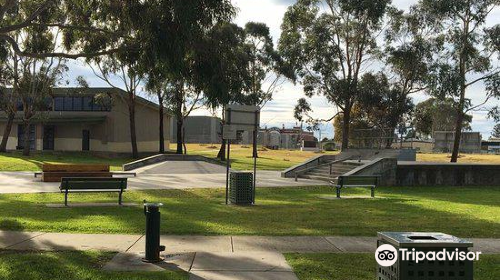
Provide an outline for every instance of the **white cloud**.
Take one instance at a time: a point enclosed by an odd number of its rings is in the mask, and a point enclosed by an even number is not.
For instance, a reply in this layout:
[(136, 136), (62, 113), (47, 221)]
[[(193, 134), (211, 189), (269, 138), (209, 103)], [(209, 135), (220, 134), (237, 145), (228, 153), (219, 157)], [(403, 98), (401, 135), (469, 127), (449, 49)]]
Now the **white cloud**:
[[(276, 44), (280, 34), (280, 28), (283, 17), (289, 5), (294, 4), (296, 0), (232, 0), (233, 4), (239, 8), (239, 12), (235, 20), (238, 25), (243, 26), (249, 21), (262, 22), (266, 23), (269, 27)], [(261, 114), (262, 118), (262, 123), (271, 126), (280, 126), (284, 124), (288, 126), (294, 125), (293, 110), (298, 99), (304, 96), (301, 86), (290, 83), (285, 83), (280, 91), (274, 95), (274, 100), (268, 103)], [(334, 106), (328, 103), (324, 97), (314, 97), (311, 101), (314, 111), (314, 116), (321, 118), (329, 118), (336, 113)], [(81, 75), (85, 77), (91, 86), (106, 86), (106, 83), (96, 78), (88, 68), (81, 63), (77, 63), (71, 62), (71, 78)], [(474, 130), (479, 131), (485, 136), (489, 136), (493, 125), (492, 121), (487, 119), (484, 112), (479, 112), (474, 114), (472, 126)], [(468, 93), (468, 97), (472, 99), (474, 104), (481, 103), (484, 96), (484, 86), (478, 85), (471, 88)], [(407, 11), (409, 7), (417, 2), (416, 0), (394, 0), (392, 4)], [(497, 24), (500, 22), (500, 9), (496, 9), (488, 22), (488, 25)], [(331, 124), (325, 125), (323, 136), (333, 137), (333, 131)], [(428, 96), (421, 94), (416, 94), (412, 96), (415, 102), (420, 102), (426, 100)], [(193, 113), (195, 115), (210, 115), (209, 110), (201, 109)], [(488, 106), (499, 105), (497, 100)]]

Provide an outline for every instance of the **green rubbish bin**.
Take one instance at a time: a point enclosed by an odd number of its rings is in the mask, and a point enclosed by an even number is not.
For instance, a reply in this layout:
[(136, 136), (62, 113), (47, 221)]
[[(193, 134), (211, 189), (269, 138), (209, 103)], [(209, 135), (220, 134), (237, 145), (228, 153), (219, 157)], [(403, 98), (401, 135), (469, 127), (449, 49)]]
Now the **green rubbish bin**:
[(230, 196), (229, 194), (231, 204), (242, 205), (251, 205), (253, 202), (253, 172), (231, 172), (230, 175)]
[[(379, 264), (377, 268), (377, 280), (473, 280), (473, 262), (470, 260), (443, 259), (431, 258), (423, 257), (424, 254), (430, 253), (431, 256), (440, 252), (444, 252), (461, 253), (466, 254), (473, 245), (470, 241), (458, 238), (451, 235), (440, 233), (412, 232), (380, 232), (378, 235), (377, 247), (378, 260), (390, 260), (395, 263), (389, 266), (383, 266)], [(386, 244), (390, 245), (397, 251), (381, 251), (381, 246)], [(413, 253), (417, 254), (419, 251), (422, 256), (422, 260), (417, 260), (409, 255)], [(398, 256), (393, 256), (395, 252)]]

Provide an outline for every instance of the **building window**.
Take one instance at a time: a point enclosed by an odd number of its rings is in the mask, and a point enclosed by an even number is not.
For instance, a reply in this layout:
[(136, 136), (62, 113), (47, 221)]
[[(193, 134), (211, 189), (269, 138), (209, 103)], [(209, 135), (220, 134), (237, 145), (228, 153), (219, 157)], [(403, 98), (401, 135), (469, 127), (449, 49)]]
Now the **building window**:
[(63, 97), (54, 97), (54, 111), (111, 111), (111, 106), (105, 106), (98, 104), (94, 101), (92, 96), (76, 97), (67, 96)]
[(79, 111), (83, 110), (82, 107), (83, 106), (82, 97), (73, 97), (73, 110), (75, 111)]
[(92, 111), (93, 105), (93, 97), (83, 97), (83, 111)]
[(62, 97), (55, 97), (54, 100), (54, 110), (57, 111), (64, 111), (64, 98)]
[(67, 111), (73, 111), (73, 97), (64, 97), (64, 110)]

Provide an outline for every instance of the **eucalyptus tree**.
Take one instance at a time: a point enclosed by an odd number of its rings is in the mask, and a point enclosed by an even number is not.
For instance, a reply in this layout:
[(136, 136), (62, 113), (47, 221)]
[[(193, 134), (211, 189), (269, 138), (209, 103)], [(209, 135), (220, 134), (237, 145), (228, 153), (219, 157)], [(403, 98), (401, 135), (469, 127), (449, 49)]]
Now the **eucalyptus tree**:
[(12, 68), (8, 63), (11, 58), (11, 54), (5, 44), (0, 46), (0, 110), (5, 112), (7, 120), (0, 145), (0, 152), (6, 152), (7, 144), (10, 133), (14, 122), (15, 116), (17, 112), (17, 104), (18, 98), (15, 90), (8, 92), (7, 87), (11, 85), (13, 81), (13, 74), (14, 72)]
[[(258, 106), (262, 108), (268, 101), (272, 100), (273, 95), (286, 79), (293, 76), (290, 69), (275, 48), (269, 29), (264, 23), (248, 22), (243, 29), (235, 24), (225, 23), (219, 24), (208, 34), (206, 44), (208, 53), (202, 54), (201, 78), (207, 81), (203, 87), (205, 104), (214, 111), (220, 110), (224, 112), (227, 104), (236, 103)], [(218, 157), (225, 161), (225, 150), (226, 142), (223, 138)], [(209, 56), (211, 52), (219, 53), (217, 57)], [(222, 114), (222, 124), (225, 123), (224, 114)], [(209, 72), (202, 70), (210, 68)]]
[(269, 101), (272, 100), (274, 94), (288, 78), (293, 78), (293, 72), (291, 68), (286, 65), (281, 56), (274, 46), (273, 40), (270, 34), (269, 28), (265, 23), (252, 22), (248, 22), (243, 29), (245, 38), (243, 42), (249, 56), (249, 60), (247, 65), (251, 80), (250, 93), (256, 101), (255, 105), (262, 107)]
[[(111, 88), (122, 89), (127, 93), (127, 98), (125, 99), (128, 109), (128, 116), (130, 139), (132, 155), (133, 158), (139, 158), (139, 153), (137, 143), (135, 109), (136, 99), (137, 95), (144, 78), (139, 71), (138, 52), (128, 52), (116, 53), (104, 56), (96, 57), (88, 61), (88, 65), (92, 70), (95, 76), (107, 83)], [(117, 98), (121, 98), (120, 94)]]
[(163, 108), (171, 115), (175, 117), (176, 131), (176, 154), (187, 154), (187, 148), (185, 144), (185, 129), (184, 124), (186, 119), (193, 111), (202, 107), (203, 105), (203, 99), (202, 90), (194, 84), (192, 80), (188, 81), (182, 79), (176, 80), (172, 80), (168, 78), (159, 79), (156, 77), (149, 76), (147, 86), (150, 92), (155, 92), (158, 98), (158, 101), (160, 105), (160, 153), (163, 145), (161, 143), (163, 140), (162, 135), (164, 135), (163, 128)]
[(50, 102), (53, 88), (59, 84), (64, 83), (63, 78), (64, 73), (68, 70), (64, 60), (60, 58), (54, 58), (40, 59), (26, 58), (26, 60), (22, 60), (17, 83), (18, 95), (22, 105), (23, 116), (24, 142), (22, 147), (24, 156), (29, 156), (31, 147), (30, 136), (32, 121), (35, 118), (43, 119), (43, 113), (51, 108)]
[[(389, 78), (383, 73), (366, 73), (361, 78), (358, 85), (359, 99), (355, 105), (350, 126), (351, 129), (359, 131), (356, 134), (351, 131), (350, 140), (356, 140), (356, 137), (374, 140), (377, 138), (380, 146), (391, 147), (394, 137), (394, 132), (397, 126), (404, 123), (412, 111), (414, 106), (411, 99), (400, 87), (398, 83), (391, 82)], [(342, 130), (343, 125), (342, 115), (337, 115), (334, 120), (335, 138), (338, 142), (343, 138)]]
[[(54, 57), (60, 57), (74, 59), (81, 57), (92, 57), (115, 52), (134, 47), (134, 43), (126, 36), (119, 27), (119, 13), (130, 6), (130, 2), (110, 1), (64, 0), (5, 0), (0, 3), (0, 40), (9, 46), (18, 56), (36, 58), (40, 59)], [(36, 50), (20, 45), (15, 36), (23, 32), (28, 32), (32, 30), (63, 34), (61, 47), (47, 51)], [(50, 39), (54, 45), (56, 39), (53, 35)]]
[[(282, 33), (279, 43), (279, 51), (294, 70), (298, 81), (302, 83), (306, 96), (320, 95), (326, 97), (327, 101), (337, 107), (337, 111), (343, 114), (343, 127), (342, 150), (347, 149), (349, 144), (349, 124), (351, 120), (351, 110), (359, 97), (358, 86), (359, 78), (366, 69), (367, 62), (373, 55), (377, 49), (376, 38), (380, 32), (383, 19), (390, 0), (360, 1), (335, 0), (299, 0), (286, 11), (282, 26)], [(312, 109), (306, 100), (301, 99), (295, 111), (299, 115), (308, 115)]]
[[(248, 92), (251, 92), (252, 78), (248, 65), (251, 60), (245, 41), (246, 38), (244, 29), (226, 21), (218, 24), (207, 33), (203, 43), (204, 48), (200, 49), (197, 53), (197, 57), (198, 65), (195, 69), (195, 77), (198, 77), (204, 94), (204, 101), (207, 108), (215, 113), (219, 110), (222, 112), (222, 124), (225, 124), (224, 112), (227, 105), (232, 103), (251, 104), (257, 104), (257, 96)], [(221, 147), (217, 157), (225, 161), (225, 152), (226, 142), (223, 138)], [(213, 55), (216, 52), (217, 56)]]
[(491, 137), (500, 138), (500, 123), (496, 123), (494, 127), (491, 134), (493, 136)]
[(152, 69), (147, 77), (146, 88), (150, 95), (156, 97), (158, 102), (159, 110), (158, 121), (159, 119), (159, 143), (158, 150), (160, 154), (165, 153), (165, 135), (164, 126), (165, 104), (165, 98), (171, 93), (168, 89), (169, 84), (165, 80), (164, 78), (160, 78), (161, 76)]
[(383, 73), (371, 74), (373, 73), (365, 73), (362, 78), (359, 85), (360, 99), (359, 104), (371, 127), (379, 130), (387, 148), (391, 147), (394, 137), (394, 132), (397, 127), (406, 123), (414, 108), (413, 102), (409, 95), (408, 88), (404, 88), (400, 83), (392, 81)]
[[(88, 58), (102, 55), (116, 53), (128, 49), (136, 48), (136, 44), (119, 26), (119, 18), (116, 14), (130, 4), (113, 1), (54, 0), (33, 0), (29, 1), (17, 0), (5, 0), (0, 3), (0, 36), (1, 52), (0, 69), (2, 69), (2, 86), (11, 86), (12, 90), (9, 94), (3, 93), (2, 107), (7, 113), (8, 119), (0, 146), (0, 151), (5, 151), (20, 96), (18, 92), (18, 71), (13, 69), (22, 60), (26, 63), (28, 59), (39, 66), (44, 65), (44, 59), (60, 58), (73, 59), (83, 57)], [(25, 36), (30, 33), (33, 40), (27, 43), (19, 39), (19, 36)]]
[[(12, 126), (14, 118), (18, 109), (22, 110), (22, 119), (24, 132), (23, 155), (28, 156), (30, 153), (30, 139), (31, 123), (34, 118), (41, 118), (44, 111), (50, 110), (50, 97), (53, 87), (59, 84), (63, 83), (64, 73), (68, 70), (65, 58), (57, 57), (20, 56), (11, 43), (4, 43), (2, 52), (5, 57), (2, 66), (4, 69), (2, 82), (4, 86), (8, 86), (12, 89), (5, 89), (3, 93), (4, 101), (3, 107), (8, 113), (8, 118), (2, 142), (2, 150), (5, 151), (6, 145)], [(22, 48), (31, 54), (52, 53), (59, 47), (60, 32), (53, 32), (52, 30), (42, 26), (34, 26), (23, 31), (19, 31), (14, 35), (13, 39), (17, 48)]]
[[(217, 26), (224, 22), (229, 22), (235, 14), (235, 10), (230, 0), (203, 0), (186, 2), (182, 0), (158, 0), (150, 2), (148, 17), (138, 22), (140, 27), (138, 31), (144, 39), (145, 43), (141, 53), (141, 71), (148, 79), (148, 88), (156, 91), (158, 96), (168, 109), (172, 111), (177, 118), (178, 133), (182, 133), (183, 122), (192, 110), (198, 106), (201, 93), (201, 87), (206, 85), (213, 77), (207, 74), (209, 69), (204, 67), (209, 60), (218, 59), (217, 52), (208, 53), (207, 49), (214, 49), (206, 44), (211, 43), (207, 38)], [(177, 153), (182, 153), (182, 139), (182, 135), (178, 135)]]
[[(496, 0), (421, 0), (412, 11), (421, 15), (422, 20), (421, 25), (432, 25), (434, 29), (434, 36), (429, 36), (426, 40), (432, 40), (439, 47), (434, 56), (434, 61), (430, 68), (430, 73), (428, 81), (429, 92), (438, 99), (453, 98), (456, 104), (455, 108), (457, 116), (454, 129), (454, 142), (452, 151), (451, 162), (457, 162), (464, 119), (467, 113), (483, 106), (489, 101), (500, 98), (500, 68), (497, 57), (500, 53), (500, 25), (489, 27), (485, 24), (492, 10), (500, 5), (500, 1)], [(485, 83), (485, 92), (484, 101), (479, 104), (472, 104), (471, 100), (467, 97), (467, 93), (471, 87), (481, 82)]]
[[(449, 98), (441, 100), (431, 97), (431, 98), (416, 105), (415, 111), (413, 115), (413, 124), (416, 132), (425, 137), (431, 137), (435, 131), (453, 131), (456, 124), (457, 116), (456, 105), (456, 100)], [(465, 114), (463, 119), (462, 130), (471, 131), (471, 124), (473, 116), (469, 114)]]
[(185, 75), (189, 75), (191, 59), (196, 48), (201, 48), (201, 45), (197, 45), (201, 39), (216, 22), (228, 19), (234, 15), (234, 8), (228, 0), (204, 0), (187, 2), (180, 0), (167, 0), (145, 1), (136, 0), (128, 2), (128, 6), (119, 7), (120, 20), (119, 27), (137, 44), (134, 48), (100, 57), (95, 58), (91, 60), (100, 70), (95, 72), (112, 86), (118, 86), (111, 81), (112, 74), (117, 74), (122, 77), (122, 85), (128, 93), (129, 116), (132, 153), (134, 157), (138, 156), (135, 126), (135, 98), (138, 88), (147, 76), (157, 68), (163, 69), (165, 76), (172, 77), (175, 81), (185, 79)]

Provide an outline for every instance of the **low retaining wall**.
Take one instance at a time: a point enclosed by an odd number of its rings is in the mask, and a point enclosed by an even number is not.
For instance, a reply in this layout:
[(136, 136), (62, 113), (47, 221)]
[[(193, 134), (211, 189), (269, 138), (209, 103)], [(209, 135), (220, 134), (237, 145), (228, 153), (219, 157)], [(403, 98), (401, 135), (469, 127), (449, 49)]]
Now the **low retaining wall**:
[(203, 161), (211, 163), (225, 166), (225, 164), (213, 159), (204, 156), (198, 155), (188, 155), (166, 154), (160, 154), (152, 156), (132, 162), (123, 165), (123, 170), (126, 171), (134, 170), (138, 168), (166, 161)]
[(500, 186), (500, 165), (486, 164), (473, 164), (451, 163), (428, 163), (422, 162), (418, 163), (412, 162), (400, 162), (397, 167), (397, 185), (400, 186)]
[(354, 175), (375, 175), (380, 176), (380, 180), (379, 185), (384, 186), (392, 186), (396, 185), (396, 178), (397, 158), (380, 158), (374, 160), (371, 162), (360, 166), (343, 175), (345, 176)]

